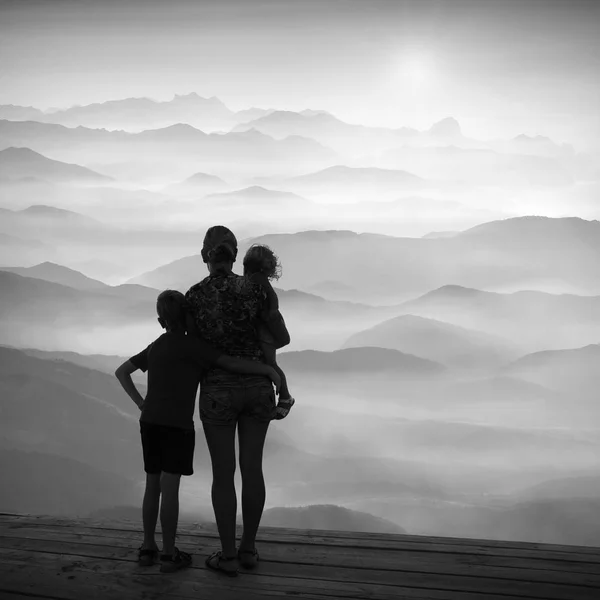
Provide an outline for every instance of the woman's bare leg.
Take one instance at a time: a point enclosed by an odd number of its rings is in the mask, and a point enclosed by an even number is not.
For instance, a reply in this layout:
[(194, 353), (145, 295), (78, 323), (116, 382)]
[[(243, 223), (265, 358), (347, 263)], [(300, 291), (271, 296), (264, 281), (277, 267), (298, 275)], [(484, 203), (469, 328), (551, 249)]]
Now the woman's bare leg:
[(270, 422), (262, 422), (250, 416), (242, 415), (238, 422), (238, 426), (240, 461), (240, 467), (242, 479), (242, 501), (243, 533), (240, 545), (240, 550), (253, 550), (256, 536), (264, 508), (266, 493), (262, 466), (264, 443)]
[(224, 557), (236, 557), (236, 523), (237, 501), (234, 478), (236, 464), (235, 449), (235, 423), (231, 425), (218, 425), (202, 423), (211, 457), (213, 477), (212, 490), (212, 502)]

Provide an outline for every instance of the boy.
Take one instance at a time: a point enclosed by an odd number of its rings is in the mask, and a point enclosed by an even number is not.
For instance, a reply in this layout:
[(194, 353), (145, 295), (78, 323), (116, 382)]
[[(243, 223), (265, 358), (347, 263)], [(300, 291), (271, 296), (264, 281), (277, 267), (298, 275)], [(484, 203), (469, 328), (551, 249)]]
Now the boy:
[[(182, 293), (167, 289), (157, 297), (158, 322), (166, 331), (143, 351), (126, 361), (114, 373), (126, 392), (141, 410), (140, 427), (146, 476), (146, 486), (143, 503), (144, 542), (139, 550), (138, 563), (144, 566), (153, 565), (158, 555), (158, 547), (155, 541), (155, 532), (161, 494), (160, 513), (163, 541), (163, 551), (160, 559), (162, 572), (174, 572), (191, 564), (191, 556), (175, 547), (175, 541), (179, 510), (179, 488), (181, 475), (192, 475), (195, 438), (193, 418), (196, 394), (203, 371), (215, 366), (234, 372), (268, 376), (279, 390), (280, 378), (273, 368), (260, 362), (239, 359), (224, 355), (200, 339), (185, 334), (185, 300)], [(138, 369), (148, 373), (148, 390), (145, 400), (140, 394), (130, 376)]]

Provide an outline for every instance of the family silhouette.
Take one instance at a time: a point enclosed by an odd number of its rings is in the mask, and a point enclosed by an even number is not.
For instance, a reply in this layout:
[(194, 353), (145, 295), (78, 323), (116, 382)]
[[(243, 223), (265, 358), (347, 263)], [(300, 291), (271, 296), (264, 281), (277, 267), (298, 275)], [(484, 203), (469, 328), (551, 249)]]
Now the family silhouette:
[[(159, 324), (166, 331), (146, 348), (123, 363), (115, 373), (124, 389), (141, 410), (140, 427), (146, 483), (142, 509), (144, 539), (138, 553), (139, 565), (149, 566), (160, 560), (160, 572), (173, 572), (191, 565), (192, 557), (175, 546), (179, 509), (180, 477), (192, 475), (195, 444), (194, 414), (197, 391), (200, 385), (199, 412), (211, 459), (213, 477), (211, 494), (221, 547), (205, 559), (206, 567), (236, 577), (240, 565), (249, 569), (257, 567), (259, 555), (255, 542), (264, 507), (266, 494), (263, 472), (263, 449), (270, 421), (285, 418), (294, 404), (285, 375), (277, 363), (276, 351), (290, 343), (290, 336), (280, 311), (277, 295), (270, 282), (280, 276), (281, 267), (275, 254), (268, 246), (252, 245), (243, 259), (244, 274), (239, 276), (232, 271), (238, 252), (237, 238), (228, 228), (218, 225), (207, 229), (201, 253), (210, 274), (184, 293), (167, 289), (158, 296), (156, 306)], [(236, 465), (235, 442), (236, 430), (239, 444), (239, 464), (242, 481), (242, 510), (243, 532), (240, 543), (236, 545), (237, 498), (234, 482)], [(130, 376), (137, 370), (148, 373), (147, 395), (143, 398)], [(163, 547), (160, 553), (155, 538), (155, 530), (160, 515)]]

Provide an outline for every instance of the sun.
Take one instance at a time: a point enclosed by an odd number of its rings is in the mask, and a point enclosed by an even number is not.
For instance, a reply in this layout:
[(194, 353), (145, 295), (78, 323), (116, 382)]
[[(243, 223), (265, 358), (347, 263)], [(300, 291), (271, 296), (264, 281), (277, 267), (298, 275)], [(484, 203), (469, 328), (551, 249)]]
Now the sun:
[(432, 83), (435, 76), (434, 68), (432, 60), (427, 55), (421, 55), (415, 54), (406, 56), (401, 58), (399, 68), (400, 76), (405, 83), (417, 87), (421, 87)]

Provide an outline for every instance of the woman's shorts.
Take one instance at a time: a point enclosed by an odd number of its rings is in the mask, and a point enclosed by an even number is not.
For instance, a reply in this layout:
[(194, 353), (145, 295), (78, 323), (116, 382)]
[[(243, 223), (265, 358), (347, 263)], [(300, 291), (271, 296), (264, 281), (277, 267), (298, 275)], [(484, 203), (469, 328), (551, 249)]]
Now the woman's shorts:
[(276, 416), (276, 401), (273, 386), (269, 378), (262, 376), (232, 374), (219, 370), (211, 370), (202, 381), (199, 401), (200, 417), (203, 423), (219, 425), (235, 424), (240, 416), (248, 416), (262, 422), (269, 422)]
[(145, 472), (149, 474), (159, 474), (163, 472), (184, 475), (193, 475), (193, 461), (195, 445), (195, 431), (191, 429), (186, 429), (171, 427), (140, 421), (140, 426)]

